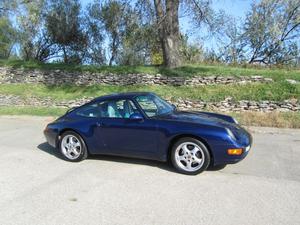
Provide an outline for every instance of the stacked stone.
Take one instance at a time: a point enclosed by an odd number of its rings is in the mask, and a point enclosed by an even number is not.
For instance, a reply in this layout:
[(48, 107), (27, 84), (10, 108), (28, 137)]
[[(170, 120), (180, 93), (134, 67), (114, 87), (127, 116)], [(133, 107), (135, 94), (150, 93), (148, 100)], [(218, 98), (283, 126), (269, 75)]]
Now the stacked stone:
[[(226, 112), (235, 111), (253, 111), (270, 112), (274, 111), (287, 112), (296, 112), (300, 111), (300, 101), (296, 99), (286, 100), (281, 102), (271, 101), (248, 101), (250, 100), (233, 101), (232, 98), (226, 98), (225, 100), (218, 102), (207, 102), (199, 100), (192, 100), (184, 99), (178, 98), (180, 99), (174, 100), (168, 99), (169, 102), (175, 105), (182, 110), (201, 110), (208, 109), (222, 111)], [(9, 95), (0, 95), (0, 106), (7, 106), (11, 105), (22, 106), (35, 106), (54, 107), (69, 108), (79, 106), (92, 100), (92, 97), (84, 97), (80, 99), (73, 100), (67, 101), (54, 101), (49, 98), (42, 98), (30, 97), (25, 99), (19, 96)]]
[[(79, 85), (92, 85), (96, 84), (103, 85), (130, 85), (134, 84), (149, 85), (162, 85), (181, 86), (185, 85), (190, 86), (215, 85), (220, 84), (236, 84), (259, 83), (269, 83), (274, 81), (270, 78), (268, 78), (261, 76), (205, 76), (181, 77), (171, 76), (166, 76), (159, 74), (151, 75), (153, 74), (118, 74), (108, 73), (104, 74), (100, 73), (84, 72), (70, 72), (58, 70), (37, 70), (17, 69), (6, 67), (0, 67), (0, 83), (42, 83), (48, 85), (74, 84)], [(288, 80), (291, 82), (298, 82), (296, 81)]]

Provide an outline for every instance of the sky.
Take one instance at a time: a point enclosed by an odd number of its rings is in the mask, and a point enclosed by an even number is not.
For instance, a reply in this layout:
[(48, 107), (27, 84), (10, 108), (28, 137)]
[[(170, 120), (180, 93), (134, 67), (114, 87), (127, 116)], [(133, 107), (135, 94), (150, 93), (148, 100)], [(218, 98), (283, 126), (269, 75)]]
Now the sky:
[[(246, 11), (250, 8), (250, 3), (251, 5), (252, 0), (212, 0), (212, 5), (214, 9), (222, 9), (229, 14), (230, 14), (237, 17), (242, 17), (244, 16)], [(82, 6), (84, 7), (89, 3), (93, 2), (93, 0), (81, 0)]]
[[(252, 1), (254, 0), (212, 0), (212, 7), (216, 12), (220, 10), (222, 10), (228, 15), (233, 17), (237, 19), (237, 21), (244, 21), (247, 12), (250, 10)], [(193, 27), (188, 21), (188, 19), (182, 18), (180, 22), (181, 22), (181, 31), (184, 33), (188, 33), (189, 35), (189, 42), (192, 43), (201, 43), (201, 44), (204, 48), (213, 49), (218, 49), (219, 47), (218, 40), (212, 37), (206, 38), (203, 40), (200, 38), (205, 36), (207, 31), (205, 31), (205, 29), (198, 30), (194, 28)], [(199, 35), (200, 31), (202, 33)]]
[(226, 13), (236, 17), (239, 17), (244, 18), (247, 11), (250, 9), (252, 0), (213, 0), (213, 8), (218, 10), (219, 9), (223, 9)]

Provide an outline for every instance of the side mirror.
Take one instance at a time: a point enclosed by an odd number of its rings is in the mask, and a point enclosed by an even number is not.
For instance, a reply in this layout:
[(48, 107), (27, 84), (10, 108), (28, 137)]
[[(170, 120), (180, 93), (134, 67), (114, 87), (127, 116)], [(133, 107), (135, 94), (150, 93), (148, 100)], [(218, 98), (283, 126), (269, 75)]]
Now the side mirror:
[(172, 105), (174, 112), (177, 108), (173, 103)]
[(139, 113), (135, 113), (131, 114), (129, 118), (132, 120), (137, 120), (135, 121), (142, 120), (143, 120), (143, 116)]

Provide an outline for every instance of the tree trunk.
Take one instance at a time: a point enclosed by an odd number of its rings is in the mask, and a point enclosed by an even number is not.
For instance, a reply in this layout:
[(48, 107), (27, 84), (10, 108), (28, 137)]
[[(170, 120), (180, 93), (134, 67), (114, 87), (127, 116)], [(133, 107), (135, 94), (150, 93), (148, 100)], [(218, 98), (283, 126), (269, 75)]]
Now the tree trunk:
[(65, 47), (64, 45), (62, 49), (63, 50), (63, 54), (64, 62), (65, 63), (67, 64), (68, 62), (68, 58)]
[[(164, 5), (161, 0), (154, 0), (157, 18), (159, 36), (163, 52), (163, 56), (164, 64), (167, 67), (172, 68), (181, 66), (182, 63), (179, 48), (180, 50), (180, 42), (179, 21), (178, 14), (179, 4), (179, 0), (166, 0)], [(165, 10), (163, 8), (165, 4)]]
[(118, 45), (117, 34), (113, 35), (112, 39), (113, 39), (112, 43), (111, 56), (109, 62), (109, 66), (113, 66), (112, 65), (116, 57), (117, 53)]
[(109, 62), (109, 66), (112, 66), (112, 64), (114, 60), (114, 54), (112, 54), (112, 56), (110, 58)]

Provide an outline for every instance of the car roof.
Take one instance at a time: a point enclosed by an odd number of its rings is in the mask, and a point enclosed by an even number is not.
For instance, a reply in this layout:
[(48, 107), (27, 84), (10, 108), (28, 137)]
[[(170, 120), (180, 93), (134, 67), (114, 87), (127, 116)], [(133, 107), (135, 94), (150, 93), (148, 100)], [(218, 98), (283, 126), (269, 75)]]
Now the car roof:
[(100, 96), (92, 100), (93, 101), (99, 101), (111, 99), (127, 98), (131, 98), (141, 95), (152, 95), (155, 93), (149, 92), (126, 92), (122, 93), (115, 93), (108, 95)]

